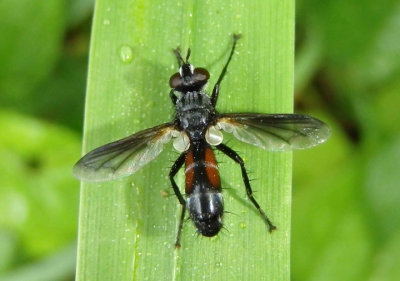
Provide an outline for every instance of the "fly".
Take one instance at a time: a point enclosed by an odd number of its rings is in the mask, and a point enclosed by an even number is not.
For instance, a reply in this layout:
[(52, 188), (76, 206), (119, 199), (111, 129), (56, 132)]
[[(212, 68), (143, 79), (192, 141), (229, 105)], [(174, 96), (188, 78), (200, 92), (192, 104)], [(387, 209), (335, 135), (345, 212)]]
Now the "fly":
[[(321, 121), (310, 116), (297, 114), (232, 113), (219, 114), (215, 109), (221, 84), (234, 53), (240, 35), (234, 35), (230, 53), (210, 96), (203, 90), (210, 77), (209, 72), (203, 68), (196, 68), (189, 62), (190, 48), (184, 60), (179, 50), (174, 50), (180, 70), (171, 76), (169, 82), (171, 88), (170, 97), (177, 113), (173, 121), (140, 132), (92, 150), (79, 160), (74, 167), (74, 176), (80, 180), (97, 182), (111, 180), (132, 174), (157, 157), (163, 149), (164, 145), (172, 140), (174, 148), (181, 153), (171, 168), (169, 176), (174, 192), (182, 206), (180, 219), (175, 246), (180, 247), (180, 240), (186, 209), (188, 209), (190, 217), (200, 234), (209, 237), (215, 236), (223, 225), (224, 206), (217, 163), (213, 149), (219, 150), (240, 165), (242, 177), (248, 198), (260, 213), (270, 232), (276, 228), (258, 203), (254, 197), (243, 159), (232, 149), (223, 143), (223, 132), (231, 134), (238, 140), (266, 150), (283, 151), (313, 147), (327, 140), (330, 135), (329, 127)], [(185, 199), (173, 178), (185, 164)]]

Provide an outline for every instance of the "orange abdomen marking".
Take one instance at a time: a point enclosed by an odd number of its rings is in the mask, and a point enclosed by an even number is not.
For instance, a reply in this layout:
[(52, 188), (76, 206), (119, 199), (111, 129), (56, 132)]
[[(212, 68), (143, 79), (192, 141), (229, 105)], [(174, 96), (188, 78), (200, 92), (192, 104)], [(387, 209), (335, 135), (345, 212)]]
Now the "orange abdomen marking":
[(185, 162), (185, 190), (186, 194), (192, 193), (191, 192), (191, 191), (193, 184), (195, 175), (194, 164), (195, 166), (193, 152), (189, 150), (186, 155)]
[(217, 163), (215, 157), (215, 155), (212, 149), (208, 147), (208, 148), (205, 149), (204, 162), (206, 174), (207, 178), (212, 186), (213, 187), (219, 190), (221, 186)]

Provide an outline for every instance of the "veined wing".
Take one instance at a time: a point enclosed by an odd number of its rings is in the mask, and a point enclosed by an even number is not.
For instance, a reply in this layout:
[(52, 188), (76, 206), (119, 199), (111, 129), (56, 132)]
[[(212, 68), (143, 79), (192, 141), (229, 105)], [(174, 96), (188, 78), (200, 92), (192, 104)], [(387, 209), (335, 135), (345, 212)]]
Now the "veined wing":
[(159, 155), (163, 149), (164, 144), (170, 141), (172, 137), (180, 133), (174, 127), (174, 123), (166, 123), (155, 127), (141, 131), (123, 139), (102, 146), (91, 151), (81, 158), (75, 165), (73, 169), (74, 176), (80, 180), (85, 181), (105, 181), (118, 178), (132, 174), (148, 163)]
[(254, 145), (267, 150), (285, 151), (295, 149), (303, 149), (315, 146), (326, 141), (330, 135), (330, 129), (326, 124), (319, 120), (308, 115), (292, 114), (269, 114), (247, 113), (234, 113), (230, 114), (221, 114), (217, 120), (216, 127), (234, 135), (239, 140), (246, 143)]

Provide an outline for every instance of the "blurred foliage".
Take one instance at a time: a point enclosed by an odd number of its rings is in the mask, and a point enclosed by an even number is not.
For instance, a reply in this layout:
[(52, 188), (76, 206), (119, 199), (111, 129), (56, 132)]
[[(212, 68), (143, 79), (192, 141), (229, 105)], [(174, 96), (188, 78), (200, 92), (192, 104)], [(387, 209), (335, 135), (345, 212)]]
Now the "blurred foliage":
[[(400, 213), (397, 206), (400, 201), (400, 174), (398, 170), (400, 162), (400, 128), (396, 122), (400, 117), (400, 2), (392, 0), (383, 1), (369, 0), (362, 2), (351, 0), (298, 0), (297, 4), (296, 111), (319, 117), (331, 125), (333, 133), (328, 143), (314, 149), (295, 153), (292, 245), (292, 280), (398, 280), (400, 273), (397, 264), (400, 257)], [(75, 240), (78, 200), (78, 182), (71, 178), (71, 167), (80, 154), (80, 133), (82, 124), (90, 18), (93, 4), (92, 0), (15, 1), (3, 0), (0, 4), (0, 24), (2, 28), (0, 52), (0, 123), (2, 135), (0, 141), (0, 280), (72, 280), (74, 266), (64, 261), (73, 260), (74, 250), (64, 247)], [(43, 277), (55, 264), (49, 261), (61, 261), (69, 266), (49, 279)]]
[(313, 115), (320, 116), (332, 126), (333, 134), (327, 144), (310, 151), (296, 153), (294, 159), (294, 193), (292, 241), (292, 275), (294, 280), (399, 280), (399, 271), (394, 262), (400, 258), (399, 245), (400, 224), (398, 204), (400, 197), (400, 176), (398, 169), (400, 162), (400, 127), (395, 124), (400, 117), (398, 106), (400, 99), (400, 1), (384, 1), (384, 5), (374, 0), (364, 1), (361, 6), (359, 1), (337, 0), (322, 1), (302, 0), (297, 3), (297, 35), (296, 99), (299, 109)]
[(93, 0), (55, 1), (23, 0), (18, 1), (4, 0), (0, 2), (1, 43), (0, 48), (0, 140), (0, 252), (0, 280), (72, 280), (75, 266), (75, 244), (77, 224), (79, 184), (71, 175), (71, 167), (79, 157), (81, 149), (81, 136), (91, 14), (93, 9)]
[(2, 43), (0, 47), (0, 103), (2, 107), (9, 108), (55, 122), (80, 131), (82, 122), (86, 68), (87, 68), (90, 15), (92, 9), (93, 1), (79, 1), (55, 0), (51, 2), (23, 0), (19, 1), (3, 0), (0, 4), (0, 24), (2, 28)]

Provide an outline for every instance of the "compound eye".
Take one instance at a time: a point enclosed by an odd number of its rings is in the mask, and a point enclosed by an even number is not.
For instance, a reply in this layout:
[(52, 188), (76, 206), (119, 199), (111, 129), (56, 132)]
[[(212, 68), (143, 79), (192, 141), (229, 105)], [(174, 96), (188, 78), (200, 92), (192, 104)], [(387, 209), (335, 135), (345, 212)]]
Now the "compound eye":
[(209, 72), (206, 69), (202, 68), (195, 68), (193, 74), (195, 82), (196, 81), (205, 81), (205, 82), (209, 80), (210, 76)]
[(182, 85), (182, 79), (180, 75), (180, 73), (176, 73), (171, 76), (169, 81), (170, 87), (174, 89)]

